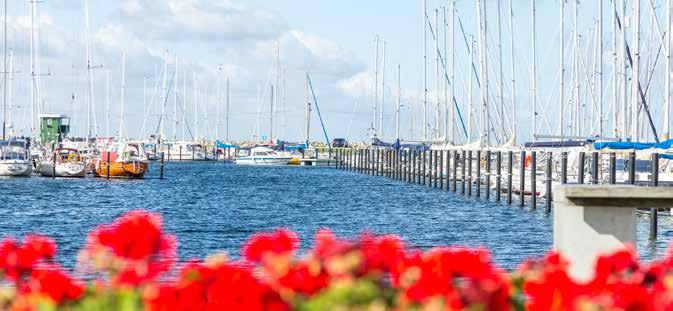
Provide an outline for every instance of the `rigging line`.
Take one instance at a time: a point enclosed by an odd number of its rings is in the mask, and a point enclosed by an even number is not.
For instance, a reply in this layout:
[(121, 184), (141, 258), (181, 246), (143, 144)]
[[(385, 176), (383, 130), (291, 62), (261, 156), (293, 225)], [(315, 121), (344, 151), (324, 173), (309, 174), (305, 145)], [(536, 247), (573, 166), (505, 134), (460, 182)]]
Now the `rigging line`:
[[(464, 135), (467, 137), (467, 130), (462, 117), (462, 113), (460, 112), (460, 108), (454, 93), (454, 96), (452, 97), (452, 101), (459, 117), (463, 130)], [(442, 64), (443, 69), (444, 77), (449, 86), (453, 83), (452, 82), (449, 78), (448, 75), (446, 68), (446, 65), (443, 57), (441, 53), (438, 48), (438, 54)], [(432, 36), (436, 41), (437, 39), (431, 26), (430, 24), (430, 29)], [(430, 23), (429, 22), (427, 13), (425, 14), (426, 18), (426, 22)]]
[[(167, 103), (169, 99), (172, 88), (174, 77), (175, 79), (175, 71), (171, 74), (170, 85), (168, 85), (166, 96), (164, 98), (163, 107), (162, 112), (166, 107)], [(162, 123), (164, 122), (163, 117), (164, 119), (164, 114), (162, 113), (159, 118), (159, 120), (156, 131), (155, 130), (155, 135), (159, 134), (159, 132), (161, 128)]]

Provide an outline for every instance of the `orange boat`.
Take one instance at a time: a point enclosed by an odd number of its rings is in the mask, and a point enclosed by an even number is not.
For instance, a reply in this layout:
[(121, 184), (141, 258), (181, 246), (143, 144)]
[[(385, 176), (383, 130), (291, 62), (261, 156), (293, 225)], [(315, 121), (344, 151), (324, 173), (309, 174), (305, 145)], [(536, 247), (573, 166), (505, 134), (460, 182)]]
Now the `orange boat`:
[(111, 178), (117, 178), (138, 179), (143, 178), (148, 169), (148, 158), (142, 144), (130, 143), (116, 143), (109, 146), (107, 150), (102, 151), (101, 159), (96, 161), (94, 173), (96, 177)]

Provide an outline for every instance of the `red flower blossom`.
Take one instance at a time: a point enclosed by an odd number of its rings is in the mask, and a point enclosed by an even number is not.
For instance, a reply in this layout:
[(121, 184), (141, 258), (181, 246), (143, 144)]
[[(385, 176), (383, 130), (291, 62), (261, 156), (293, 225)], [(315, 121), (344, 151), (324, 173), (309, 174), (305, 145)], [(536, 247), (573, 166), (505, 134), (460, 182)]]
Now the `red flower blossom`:
[(74, 301), (82, 297), (85, 288), (81, 281), (75, 280), (57, 266), (51, 265), (44, 265), (33, 270), (28, 281), (21, 287), (21, 295), (39, 295), (48, 299), (53, 303), (57, 305), (70, 301)]
[(256, 234), (245, 243), (242, 250), (243, 256), (248, 260), (254, 262), (262, 262), (266, 254), (281, 255), (286, 255), (293, 256), (299, 245), (299, 238), (295, 233), (287, 229), (278, 229), (278, 230), (271, 232)]
[(50, 238), (38, 235), (27, 235), (20, 246), (14, 239), (8, 238), (0, 242), (0, 271), (9, 279), (13, 281), (19, 281), (21, 277), (28, 275), (36, 264), (43, 261), (52, 259), (56, 252), (56, 243)]

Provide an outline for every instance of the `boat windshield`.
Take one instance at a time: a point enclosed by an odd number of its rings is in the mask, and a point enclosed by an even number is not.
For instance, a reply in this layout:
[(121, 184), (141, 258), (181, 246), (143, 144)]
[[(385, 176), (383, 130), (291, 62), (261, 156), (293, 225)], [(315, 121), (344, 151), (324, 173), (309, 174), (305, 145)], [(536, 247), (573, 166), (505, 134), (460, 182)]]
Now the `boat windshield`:
[(0, 158), (4, 160), (26, 160), (27, 158), (26, 146), (25, 142), (21, 141), (0, 141)]

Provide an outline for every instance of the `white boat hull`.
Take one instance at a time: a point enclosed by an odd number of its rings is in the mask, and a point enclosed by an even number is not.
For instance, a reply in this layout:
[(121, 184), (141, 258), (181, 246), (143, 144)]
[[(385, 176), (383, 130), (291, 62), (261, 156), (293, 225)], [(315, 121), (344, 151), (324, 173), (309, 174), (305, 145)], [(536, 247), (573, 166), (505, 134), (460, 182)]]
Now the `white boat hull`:
[(23, 177), (30, 176), (33, 168), (31, 163), (29, 161), (21, 160), (6, 160), (4, 161), (0, 161), (0, 176), (11, 177)]
[(54, 177), (54, 172), (57, 178), (58, 177), (81, 178), (86, 176), (87, 172), (87, 166), (84, 162), (66, 163), (57, 163), (54, 171), (54, 164), (47, 162), (42, 162), (39, 167), (39, 172), (42, 176), (49, 177)]
[(235, 163), (238, 165), (263, 165), (274, 166), (287, 165), (292, 158), (272, 158), (266, 157), (262, 158), (262, 157), (258, 158), (254, 157), (244, 157), (236, 159)]

